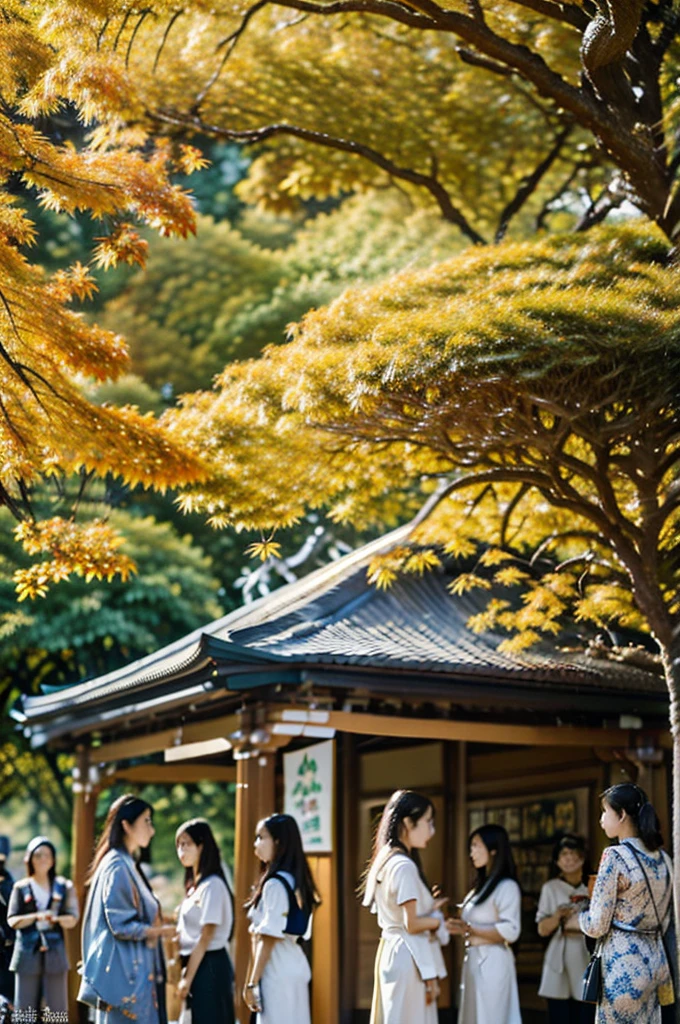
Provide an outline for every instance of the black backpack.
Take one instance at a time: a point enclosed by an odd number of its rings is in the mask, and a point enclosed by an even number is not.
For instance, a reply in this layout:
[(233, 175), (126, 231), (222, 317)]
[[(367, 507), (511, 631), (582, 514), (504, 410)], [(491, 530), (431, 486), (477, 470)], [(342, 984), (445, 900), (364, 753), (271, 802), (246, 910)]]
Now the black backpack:
[(299, 905), (295, 893), (286, 879), (280, 873), (276, 872), (270, 877), (275, 878), (281, 882), (286, 890), (289, 901), (289, 909), (284, 933), (299, 936), (304, 936), (309, 924), (310, 914)]

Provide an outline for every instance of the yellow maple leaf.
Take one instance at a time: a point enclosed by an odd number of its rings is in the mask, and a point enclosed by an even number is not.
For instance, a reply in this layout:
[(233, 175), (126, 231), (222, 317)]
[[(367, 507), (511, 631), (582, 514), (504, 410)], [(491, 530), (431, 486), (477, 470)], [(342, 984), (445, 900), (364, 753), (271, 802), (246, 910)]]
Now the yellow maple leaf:
[(281, 553), (281, 545), (270, 538), (262, 541), (253, 543), (246, 548), (246, 554), (253, 558), (258, 558), (264, 562), (270, 557), (280, 557)]

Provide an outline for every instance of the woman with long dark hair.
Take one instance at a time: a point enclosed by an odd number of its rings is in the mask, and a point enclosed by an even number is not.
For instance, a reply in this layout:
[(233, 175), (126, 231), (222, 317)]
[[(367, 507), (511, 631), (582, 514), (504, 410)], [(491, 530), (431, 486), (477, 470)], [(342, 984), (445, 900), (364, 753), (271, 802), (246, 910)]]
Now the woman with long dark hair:
[(382, 934), (376, 958), (371, 1024), (404, 1024), (410, 1022), (421, 1024), (436, 1024), (439, 981), (446, 973), (440, 946), (448, 942), (448, 935), (440, 909), (446, 901), (445, 897), (434, 898), (423, 872), (419, 851), (425, 848), (434, 834), (434, 807), (427, 797), (409, 790), (399, 790), (394, 793), (385, 808), (375, 838), (372, 855), (363, 884), (363, 904), (376, 913)]
[(82, 982), (78, 999), (96, 1009), (95, 1024), (128, 1024), (131, 1019), (141, 1024), (167, 1024), (165, 1005), (165, 967), (159, 939), (164, 935), (175, 935), (175, 925), (163, 925), (159, 904), (136, 858), (140, 851), (148, 846), (154, 834), (151, 805), (139, 797), (127, 793), (114, 802), (110, 807), (88, 876), (89, 892), (84, 915), (82, 937)]
[(543, 938), (550, 938), (544, 958), (539, 995), (547, 999), (550, 1024), (592, 1024), (595, 1012), (593, 1004), (582, 1002), (583, 978), (590, 957), (578, 920), (579, 902), (588, 898), (587, 879), (588, 872), (585, 841), (582, 837), (566, 833), (555, 844), (552, 857), (552, 877), (542, 886), (536, 916), (538, 931)]
[(608, 838), (618, 840), (618, 845), (609, 846), (603, 853), (589, 906), (580, 913), (580, 926), (586, 934), (601, 941), (603, 986), (596, 1014), (596, 1024), (661, 1024), (660, 992), (666, 996), (664, 1002), (673, 1001), (670, 989), (670, 968), (664, 948), (663, 937), (670, 920), (672, 888), (672, 863), (663, 849), (658, 817), (645, 792), (633, 783), (620, 783), (603, 792), (600, 825)]
[(233, 983), (233, 970), (227, 947), (233, 929), (233, 899), (222, 868), (220, 852), (208, 821), (201, 818), (195, 818), (181, 824), (176, 832), (175, 840), (178, 857), (185, 870), (185, 897), (180, 907), (178, 922), (179, 949), (183, 969), (177, 992), (191, 1009), (193, 1021), (214, 1024), (234, 1024)]
[(67, 981), (69, 966), (63, 931), (74, 927), (78, 920), (78, 906), (76, 894), (72, 882), (56, 873), (56, 848), (46, 836), (37, 836), (28, 843), (25, 856), (26, 877), (14, 883), (8, 903), (7, 924), (17, 932), (10, 968), (15, 977), (14, 1006), (18, 1016), (36, 1014), (34, 1020), (43, 1020), (41, 1007), (44, 1002), (47, 1014), (65, 1014), (68, 1009)]
[(521, 892), (516, 879), (516, 870), (507, 831), (497, 824), (486, 824), (475, 830), (469, 838), (470, 857), (476, 872), (475, 884), (463, 901), (460, 919), (448, 919), (447, 925), (451, 934), (463, 936), (465, 940), (465, 958), (463, 963), (458, 1024), (521, 1024), (521, 1017), (514, 955), (509, 945), (518, 939), (521, 929)]
[(298, 942), (299, 937), (309, 937), (313, 910), (320, 901), (303, 849), (299, 829), (294, 818), (286, 814), (274, 814), (258, 822), (253, 850), (261, 865), (261, 873), (251, 898), (247, 903), (252, 943), (251, 955), (243, 997), (248, 1008), (257, 1015), (257, 1024), (310, 1024), (309, 985), (311, 974), (308, 961)]

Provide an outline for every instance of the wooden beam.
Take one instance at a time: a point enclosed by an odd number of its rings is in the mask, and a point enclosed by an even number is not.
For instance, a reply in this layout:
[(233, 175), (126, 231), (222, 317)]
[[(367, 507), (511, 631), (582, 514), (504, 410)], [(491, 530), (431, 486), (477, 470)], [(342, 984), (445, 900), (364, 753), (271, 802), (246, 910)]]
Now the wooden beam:
[(336, 711), (329, 711), (323, 724), (338, 731), (366, 735), (432, 740), (456, 741), (535, 746), (611, 746), (624, 749), (632, 745), (630, 731), (610, 728), (586, 728), (566, 726), (539, 726), (435, 719), (414, 719), (398, 716)]
[[(454, 822), (453, 853), (455, 881), (454, 893), (461, 894), (467, 893), (470, 874), (470, 866), (468, 844), (469, 825), (468, 820), (468, 754), (466, 741), (459, 741), (456, 745), (455, 760), (454, 795)], [(462, 943), (453, 943), (454, 976), (459, 979), (462, 966), (464, 951)], [(452, 993), (453, 1007), (458, 1006), (457, 987)], [(449, 904), (447, 910), (453, 914), (455, 908)]]
[(101, 764), (134, 758), (160, 752), (174, 745), (197, 742), (220, 737), (228, 737), (239, 728), (239, 717), (234, 714), (196, 722), (185, 723), (175, 728), (159, 730), (158, 732), (129, 737), (123, 740), (104, 744), (91, 748), (90, 757), (93, 763)]
[(340, 857), (339, 870), (341, 876), (340, 897), (341, 907), (337, 922), (341, 944), (339, 990), (340, 1024), (352, 1024), (355, 1015), (356, 985), (358, 962), (358, 927), (359, 903), (356, 894), (359, 835), (357, 805), (357, 795), (359, 791), (359, 770), (355, 736), (343, 733), (339, 738), (338, 749), (340, 770), (337, 787), (336, 819), (341, 827), (336, 831), (337, 845)]
[[(532, 749), (530, 765), (527, 759), (527, 751), (519, 747), (514, 750), (506, 750), (480, 753), (470, 756), (468, 763), (468, 779), (471, 784), (514, 775), (525, 775), (528, 770), (532, 773), (555, 771), (564, 767), (571, 768), (584, 765), (596, 765), (600, 763), (597, 752), (594, 748), (556, 746)], [(614, 748), (603, 748), (608, 760), (615, 757)]]
[[(234, 898), (237, 911), (241, 910), (251, 893), (251, 886), (257, 874), (257, 865), (253, 851), (255, 828), (259, 820), (275, 812), (275, 754), (271, 753), (248, 758), (242, 758), (237, 761), (234, 862)], [(234, 931), (235, 945), (234, 965), (235, 969), (235, 1002), (237, 1019), (244, 1020), (247, 1016), (242, 1000), (242, 995), (250, 952), (249, 923), (245, 913), (237, 912)]]
[[(93, 856), (95, 832), (95, 817), (97, 798), (97, 791), (91, 789), (88, 782), (89, 768), (88, 750), (80, 744), (76, 749), (76, 763), (77, 773), (74, 772), (72, 827), (72, 855), (71, 876), (77, 896), (82, 918), (84, 903), (86, 874)], [(80, 980), (75, 971), (69, 971), (69, 1020), (75, 1022), (84, 1020), (84, 1006), (77, 1003), (76, 998)], [(69, 952), (72, 964), (76, 964), (81, 958), (80, 944), (81, 926), (66, 932)]]
[(321, 1021), (325, 1024), (338, 1024), (339, 1018), (339, 924), (338, 919), (337, 846), (336, 852), (329, 855), (308, 855), (308, 861), (322, 902), (314, 914), (312, 949), (312, 997), (311, 1016), (313, 1021)]
[(523, 771), (515, 771), (511, 768), (507, 774), (500, 774), (495, 780), (489, 779), (479, 782), (468, 782), (468, 799), (489, 799), (495, 796), (504, 797), (511, 795), (517, 796), (534, 793), (539, 789), (545, 791), (597, 785), (602, 764), (595, 762), (571, 768), (560, 767), (551, 772), (543, 772), (533, 773), (528, 762)]
[(170, 785), (186, 783), (198, 783), (203, 781), (222, 782), (227, 783), (236, 782), (237, 776), (236, 766), (227, 765), (197, 764), (180, 763), (165, 765), (152, 764), (146, 765), (137, 765), (119, 769), (110, 775), (104, 777), (104, 782), (115, 781), (124, 781), (142, 785), (147, 784), (159, 784)]

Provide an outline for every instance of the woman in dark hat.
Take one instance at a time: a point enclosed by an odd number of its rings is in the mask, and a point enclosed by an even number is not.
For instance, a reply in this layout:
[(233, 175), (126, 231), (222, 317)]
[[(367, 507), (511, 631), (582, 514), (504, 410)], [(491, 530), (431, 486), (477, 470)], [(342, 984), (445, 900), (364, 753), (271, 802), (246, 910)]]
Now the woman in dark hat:
[(154, 834), (151, 805), (140, 798), (127, 793), (114, 802), (110, 807), (89, 873), (89, 893), (84, 915), (82, 937), (82, 982), (78, 999), (96, 1009), (96, 1024), (128, 1024), (132, 1020), (142, 1024), (167, 1024), (165, 1005), (165, 967), (159, 939), (164, 935), (174, 935), (175, 925), (163, 925), (159, 904), (137, 860), (138, 853), (148, 846)]
[(15, 882), (10, 896), (8, 910), (8, 924), (16, 933), (15, 945), (10, 967), (15, 976), (14, 1006), (17, 1011), (33, 1011), (37, 1013), (36, 1020), (41, 1020), (41, 1007), (53, 1014), (67, 1012), (67, 981), (69, 965), (64, 939), (64, 929), (74, 928), (78, 920), (77, 898), (72, 883), (56, 873), (56, 848), (46, 836), (37, 836), (30, 841), (25, 853), (26, 877)]

